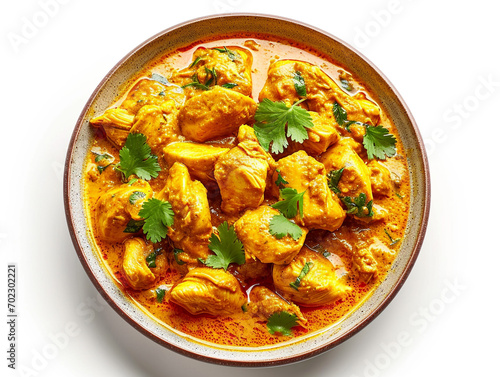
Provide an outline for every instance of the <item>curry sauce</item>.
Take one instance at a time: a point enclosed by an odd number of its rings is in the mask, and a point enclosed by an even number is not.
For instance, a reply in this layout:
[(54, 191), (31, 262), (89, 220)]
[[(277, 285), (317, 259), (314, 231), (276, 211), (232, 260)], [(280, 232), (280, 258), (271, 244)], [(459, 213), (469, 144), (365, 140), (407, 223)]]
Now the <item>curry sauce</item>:
[[(118, 285), (140, 308), (160, 322), (186, 336), (221, 346), (256, 347), (271, 345), (317, 332), (339, 322), (369, 296), (389, 272), (405, 232), (410, 200), (408, 165), (396, 128), (377, 102), (377, 97), (344, 67), (305, 46), (263, 35), (235, 35), (200, 42), (157, 58), (123, 87), (122, 94), (105, 113), (90, 120), (96, 135), (88, 151), (84, 180), (85, 202), (91, 238), (107, 269)], [(275, 140), (265, 148), (258, 126), (259, 108), (266, 99), (290, 109), (296, 106), (307, 111), (314, 126), (306, 129), (308, 136), (304, 142), (291, 141), (276, 154), (272, 150)], [(123, 149), (130, 134), (143, 134), (160, 169), (155, 177), (124, 176)], [(226, 270), (204, 264), (214, 252), (209, 247), (225, 223), (245, 249), (244, 264), (230, 263)], [(153, 243), (144, 230), (143, 205), (152, 197), (171, 204), (173, 220), (165, 238)], [(367, 130), (383, 126), (395, 139), (394, 153), (383, 158), (371, 156), (364, 145)], [(268, 325), (271, 315), (288, 312), (296, 321), (289, 334), (271, 331)], [(287, 217), (274, 205), (284, 199), (284, 188), (292, 189), (304, 205)], [(270, 224), (276, 216), (283, 216), (301, 231), (301, 236), (277, 235)]]

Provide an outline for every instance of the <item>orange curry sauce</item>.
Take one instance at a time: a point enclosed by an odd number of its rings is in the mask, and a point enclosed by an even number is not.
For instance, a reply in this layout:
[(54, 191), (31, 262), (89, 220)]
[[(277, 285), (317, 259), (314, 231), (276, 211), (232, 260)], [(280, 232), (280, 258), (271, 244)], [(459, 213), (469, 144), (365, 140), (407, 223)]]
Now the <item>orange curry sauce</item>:
[[(385, 219), (368, 223), (355, 220), (348, 215), (341, 228), (334, 232), (313, 230), (308, 233), (305, 245), (320, 251), (327, 250), (330, 254), (328, 258), (348, 272), (346, 284), (353, 288), (344, 298), (326, 306), (308, 308), (300, 307), (307, 321), (307, 328), (297, 326), (293, 328), (294, 338), (313, 333), (337, 323), (351, 311), (355, 309), (385, 277), (390, 268), (401, 243), (396, 241), (404, 236), (410, 199), (408, 168), (397, 130), (381, 108), (381, 123), (398, 139), (396, 156), (383, 161), (398, 181), (390, 197), (377, 198), (375, 202), (389, 212)], [(259, 347), (287, 341), (289, 337), (278, 334), (271, 335), (262, 319), (252, 317), (243, 313), (228, 317), (215, 317), (208, 315), (193, 316), (181, 307), (165, 299), (161, 304), (156, 301), (155, 288), (159, 286), (168, 288), (181, 278), (180, 273), (170, 268), (166, 276), (152, 289), (141, 291), (130, 289), (122, 275), (121, 264), (123, 244), (108, 243), (98, 238), (94, 222), (95, 205), (98, 198), (109, 189), (122, 183), (120, 174), (109, 167), (101, 173), (97, 172), (92, 149), (98, 147), (114, 157), (115, 162), (119, 161), (119, 150), (104, 137), (102, 129), (95, 129), (95, 138), (88, 152), (84, 181), (85, 201), (91, 238), (109, 273), (116, 279), (116, 283), (140, 308), (160, 322), (182, 333), (200, 340), (223, 346)], [(341, 67), (328, 57), (320, 55), (304, 46), (263, 35), (238, 35), (200, 42), (158, 58), (138, 73), (134, 79), (123, 88), (122, 95), (111, 107), (116, 107), (123, 99), (136, 80), (156, 72), (168, 78), (172, 69), (181, 69), (190, 65), (193, 53), (198, 47), (240, 46), (249, 49), (253, 56), (253, 98), (258, 101), (258, 95), (266, 80), (269, 64), (280, 59), (302, 60), (316, 65), (337, 82), (341, 71), (349, 72), (347, 67)], [(353, 271), (352, 250), (375, 237), (388, 252), (383, 261), (377, 260), (378, 276), (364, 283)], [(229, 219), (220, 210), (220, 199), (216, 192), (208, 192), (212, 213), (212, 223), (214, 227)], [(163, 186), (169, 170), (163, 168), (158, 177), (149, 181), (154, 192), (159, 192)], [(352, 81), (354, 88), (365, 93), (370, 98), (377, 103), (377, 96), (369, 91), (353, 76)], [(248, 290), (254, 282), (242, 282), (244, 290)], [(272, 277), (267, 281), (258, 283), (272, 287)], [(232, 265), (228, 270), (238, 276)]]

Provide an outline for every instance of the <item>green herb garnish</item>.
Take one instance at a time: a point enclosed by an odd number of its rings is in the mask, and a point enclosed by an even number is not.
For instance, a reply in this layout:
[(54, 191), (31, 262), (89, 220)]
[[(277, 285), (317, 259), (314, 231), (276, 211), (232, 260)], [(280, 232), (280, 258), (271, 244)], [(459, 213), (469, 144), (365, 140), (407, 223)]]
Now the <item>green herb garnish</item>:
[(147, 143), (146, 136), (140, 133), (130, 133), (127, 138), (124, 147), (122, 147), (119, 153), (120, 161), (114, 168), (122, 173), (124, 180), (127, 180), (129, 176), (134, 174), (141, 179), (148, 180), (157, 177), (159, 172), (161, 169), (156, 156), (151, 153), (151, 149)]
[(294, 314), (284, 311), (280, 311), (282, 312), (277, 312), (272, 314), (269, 318), (267, 324), (268, 331), (272, 334), (279, 333), (285, 336), (292, 336), (292, 330), (291, 332), (292, 327), (297, 326), (298, 317)]
[(201, 261), (206, 265), (215, 268), (224, 268), (226, 271), (230, 263), (236, 263), (240, 265), (245, 264), (245, 254), (242, 242), (238, 238), (233, 225), (229, 226), (226, 221), (217, 227), (218, 232), (218, 236), (213, 233), (212, 234), (209, 240), (210, 242), (208, 246), (216, 255), (209, 255), (205, 261)]
[(296, 224), (292, 222), (284, 216), (280, 214), (281, 215), (274, 215), (271, 219), (269, 226), (269, 230), (270, 234), (274, 236), (276, 239), (280, 239), (288, 235), (294, 240), (296, 241), (300, 239), (302, 235), (302, 229)]
[(313, 262), (309, 261), (310, 262), (306, 262), (296, 280), (288, 285), (297, 291), (299, 287), (302, 280), (309, 272), (313, 265)]
[(147, 239), (153, 242), (158, 242), (165, 238), (168, 232), (168, 227), (174, 224), (174, 214), (172, 207), (168, 201), (166, 201), (154, 198), (151, 198), (143, 203), (142, 208), (139, 212), (139, 214), (144, 220), (143, 230)]

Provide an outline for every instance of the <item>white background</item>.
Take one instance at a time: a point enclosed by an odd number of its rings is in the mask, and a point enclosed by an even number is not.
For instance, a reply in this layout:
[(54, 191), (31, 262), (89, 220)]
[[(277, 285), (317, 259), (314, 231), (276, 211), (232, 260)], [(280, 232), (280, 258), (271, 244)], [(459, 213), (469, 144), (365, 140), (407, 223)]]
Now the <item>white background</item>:
[[(28, 0), (2, 2), (0, 13), (1, 84), (0, 183), (0, 376), (9, 376), (205, 376), (288, 376), (445, 376), (492, 375), (497, 370), (499, 329), (498, 278), (498, 175), (500, 74), (499, 7), (487, 0), (466, 1), (394, 0), (332, 1), (208, 0), (174, 1)], [(231, 11), (266, 13), (293, 18), (325, 30), (354, 46), (378, 67), (398, 89), (414, 115), (428, 147), (432, 181), (432, 206), (427, 234), (421, 253), (407, 283), (386, 310), (361, 332), (338, 347), (311, 360), (292, 365), (268, 369), (236, 369), (197, 362), (163, 348), (133, 329), (102, 300), (81, 266), (69, 236), (63, 206), (63, 167), (67, 146), (78, 115), (98, 82), (123, 56), (147, 38), (178, 23), (200, 16)], [(18, 271), (17, 371), (7, 369), (7, 263), (16, 262)], [(29, 22), (38, 24), (35, 30), (25, 27)]]

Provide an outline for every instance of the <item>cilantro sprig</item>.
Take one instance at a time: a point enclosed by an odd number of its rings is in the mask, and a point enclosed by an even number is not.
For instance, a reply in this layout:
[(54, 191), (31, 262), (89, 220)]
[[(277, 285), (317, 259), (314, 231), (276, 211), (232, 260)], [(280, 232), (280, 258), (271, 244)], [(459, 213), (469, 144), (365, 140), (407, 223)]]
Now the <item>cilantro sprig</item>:
[(295, 71), (292, 79), (294, 84), (295, 89), (297, 93), (300, 97), (307, 97), (307, 91), (305, 81), (300, 71)]
[(307, 128), (314, 127), (311, 115), (307, 111), (299, 106), (306, 98), (301, 99), (289, 107), (283, 102), (273, 102), (265, 97), (258, 105), (255, 115), (254, 131), (260, 144), (265, 150), (269, 150), (271, 144), (271, 152), (276, 154), (282, 153), (288, 145), (288, 137), (293, 141), (301, 143), (308, 139)]
[(367, 201), (367, 197), (365, 193), (361, 193), (355, 198), (350, 198), (352, 197), (342, 195), (338, 185), (342, 176), (344, 168), (338, 170), (334, 170), (330, 171), (327, 175), (328, 182), (328, 186), (331, 191), (335, 193), (346, 207), (347, 209), (346, 213), (353, 214), (358, 217), (373, 217), (374, 214), (373, 209), (373, 200)]
[(302, 229), (296, 224), (292, 222), (284, 216), (280, 214), (281, 215), (275, 215), (271, 218), (269, 226), (269, 230), (270, 234), (274, 236), (276, 239), (280, 239), (288, 235), (294, 240), (296, 241), (300, 239), (302, 235)]
[(270, 334), (274, 335), (275, 333), (279, 333), (285, 336), (292, 336), (292, 328), (298, 324), (298, 317), (294, 314), (292, 314), (286, 311), (282, 311), (274, 313), (268, 318), (267, 327)]
[(172, 226), (174, 221), (174, 212), (170, 203), (161, 199), (151, 198), (143, 203), (142, 208), (139, 212), (139, 216), (144, 219), (144, 222), (142, 228), (146, 236), (146, 238), (152, 242), (158, 242), (165, 238), (168, 232), (168, 227)]
[(306, 191), (298, 193), (296, 189), (292, 188), (284, 188), (280, 190), (280, 196), (283, 200), (277, 202), (272, 204), (271, 207), (279, 210), (285, 217), (289, 218), (294, 218), (297, 214), (298, 211), (302, 219), (303, 217), (303, 198)]
[(298, 291), (298, 289), (302, 280), (309, 272), (313, 265), (313, 262), (309, 261), (305, 263), (301, 271), (297, 277), (295, 281), (292, 282), (288, 285), (294, 289)]
[(139, 179), (149, 180), (152, 178), (156, 178), (161, 168), (157, 160), (157, 157), (151, 153), (151, 149), (147, 142), (146, 136), (140, 133), (130, 133), (127, 137), (125, 144), (121, 149), (119, 153), (120, 161), (115, 167), (116, 170), (122, 173), (123, 178), (126, 182), (131, 175), (136, 175)]
[(218, 232), (218, 236), (213, 233), (210, 238), (209, 249), (213, 251), (216, 255), (209, 255), (206, 260), (201, 262), (210, 267), (227, 269), (230, 263), (236, 263), (240, 265), (245, 264), (245, 256), (243, 244), (238, 238), (233, 225), (229, 226), (226, 221), (217, 227)]
[(374, 126), (357, 121), (349, 120), (347, 118), (347, 112), (337, 101), (333, 105), (333, 114), (337, 123), (346, 128), (349, 132), (351, 124), (358, 124), (365, 127), (365, 134), (363, 138), (363, 145), (367, 153), (369, 159), (378, 158), (376, 159), (384, 160), (388, 157), (393, 157), (396, 153), (395, 144), (396, 146), (396, 137), (390, 133), (388, 129), (382, 126)]

